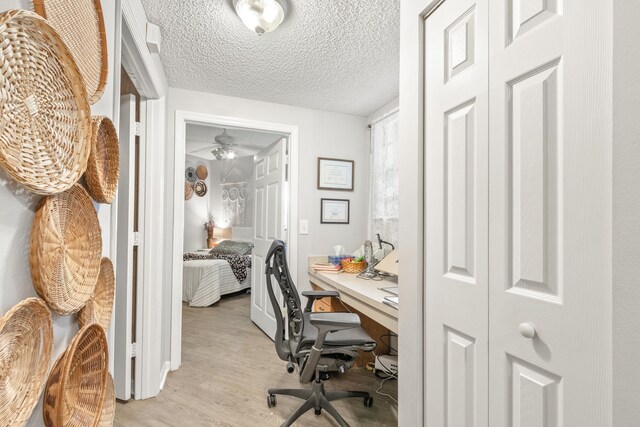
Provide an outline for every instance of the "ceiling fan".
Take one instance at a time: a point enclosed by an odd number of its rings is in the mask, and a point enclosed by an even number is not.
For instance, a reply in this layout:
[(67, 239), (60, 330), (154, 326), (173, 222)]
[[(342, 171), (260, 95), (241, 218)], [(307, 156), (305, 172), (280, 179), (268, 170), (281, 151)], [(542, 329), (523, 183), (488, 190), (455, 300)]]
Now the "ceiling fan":
[(232, 159), (236, 158), (235, 148), (237, 144), (234, 142), (235, 138), (229, 135), (225, 128), (222, 133), (214, 137), (214, 140), (217, 145), (211, 152), (216, 160), (222, 160), (223, 158)]

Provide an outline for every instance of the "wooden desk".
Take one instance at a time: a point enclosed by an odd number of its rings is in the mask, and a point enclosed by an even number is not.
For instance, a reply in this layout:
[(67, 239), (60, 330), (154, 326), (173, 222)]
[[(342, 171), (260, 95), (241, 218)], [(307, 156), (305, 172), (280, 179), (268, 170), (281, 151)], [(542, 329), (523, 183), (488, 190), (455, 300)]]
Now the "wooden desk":
[[(324, 290), (337, 290), (340, 294), (343, 302), (394, 333), (398, 334), (398, 310), (383, 303), (384, 297), (393, 295), (378, 288), (398, 286), (397, 279), (387, 279), (379, 281), (360, 279), (354, 274), (345, 273), (337, 274), (318, 273), (309, 268), (309, 280), (315, 286)], [(309, 265), (318, 262), (326, 262), (326, 257), (309, 257)]]

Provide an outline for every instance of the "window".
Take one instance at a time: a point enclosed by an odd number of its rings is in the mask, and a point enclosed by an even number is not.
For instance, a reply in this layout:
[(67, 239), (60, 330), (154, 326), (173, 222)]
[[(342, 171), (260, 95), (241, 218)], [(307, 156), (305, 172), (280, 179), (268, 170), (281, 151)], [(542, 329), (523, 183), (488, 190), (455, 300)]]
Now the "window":
[(392, 114), (372, 124), (371, 131), (371, 142), (370, 213), (369, 230), (371, 238), (379, 233), (383, 239), (397, 245), (398, 241), (398, 215), (399, 211), (398, 204), (399, 181), (398, 172), (399, 126), (399, 115), (397, 111)]

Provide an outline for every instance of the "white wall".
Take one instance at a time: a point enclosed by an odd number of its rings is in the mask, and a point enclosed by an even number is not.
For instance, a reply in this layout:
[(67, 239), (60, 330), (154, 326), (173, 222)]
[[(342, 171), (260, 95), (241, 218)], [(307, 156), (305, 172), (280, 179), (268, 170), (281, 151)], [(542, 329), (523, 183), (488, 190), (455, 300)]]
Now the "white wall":
[[(341, 244), (350, 250), (360, 246), (366, 237), (367, 221), (369, 158), (369, 140), (365, 117), (361, 117), (231, 97), (170, 88), (168, 95), (167, 134), (168, 138), (166, 157), (168, 171), (173, 170), (174, 160), (174, 136), (175, 112), (179, 110), (299, 126), (299, 218), (309, 220), (309, 235), (300, 235), (298, 241), (298, 266), (299, 276), (296, 282), (301, 291), (309, 287), (306, 273), (308, 255), (330, 254), (334, 245)], [(317, 191), (317, 159), (320, 156), (355, 160), (355, 192)], [(351, 223), (347, 225), (320, 225), (320, 197), (346, 198), (351, 200)], [(167, 219), (165, 242), (170, 242), (173, 224), (172, 209), (173, 204), (171, 183), (167, 181)], [(171, 277), (171, 248), (166, 244), (165, 277)]]
[(640, 352), (640, 105), (637, 98), (640, 93), (640, 53), (637, 48), (640, 37), (640, 3), (636, 0), (618, 0), (613, 2), (614, 14), (613, 58), (614, 62), (613, 87), (614, 124), (613, 137), (613, 404), (613, 426), (626, 426), (637, 425), (640, 414), (640, 370), (637, 365)]
[(205, 181), (208, 191), (204, 197), (200, 197), (194, 193), (190, 200), (184, 200), (184, 218), (185, 222), (184, 227), (184, 236), (183, 251), (185, 252), (208, 247), (206, 243), (207, 233), (203, 225), (208, 219), (208, 215), (211, 210), (211, 192), (215, 185), (212, 185), (213, 175), (210, 161), (191, 155), (187, 154), (186, 157), (185, 167), (196, 167), (203, 164), (208, 169), (209, 173)]
[[(0, 315), (25, 298), (37, 296), (32, 284), (28, 261), (30, 231), (36, 205), (40, 198), (31, 194), (9, 177), (0, 169), (0, 278)], [(114, 70), (120, 70), (119, 58), (114, 55), (116, 39), (116, 1), (107, 1), (102, 4), (107, 35), (109, 58), (109, 71), (108, 82), (102, 97), (91, 109), (93, 115), (106, 115), (113, 118), (114, 112), (114, 99), (120, 89), (114, 87)], [(54, 334), (54, 358), (64, 351), (78, 329), (75, 316), (60, 316), (53, 314)], [(103, 255), (113, 258), (110, 247), (111, 208), (107, 205), (99, 205), (98, 208), (103, 240)], [(45, 426), (42, 417), (42, 403), (40, 401), (26, 427), (36, 427)], [(0, 5), (0, 11), (13, 7), (30, 4), (26, 1), (14, 1)]]

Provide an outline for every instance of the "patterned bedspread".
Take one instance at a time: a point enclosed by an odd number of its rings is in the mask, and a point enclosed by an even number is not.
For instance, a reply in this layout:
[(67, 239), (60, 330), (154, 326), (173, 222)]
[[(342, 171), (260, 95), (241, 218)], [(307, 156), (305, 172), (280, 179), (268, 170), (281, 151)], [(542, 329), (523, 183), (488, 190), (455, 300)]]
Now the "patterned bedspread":
[(251, 268), (251, 255), (234, 255), (212, 254), (208, 253), (204, 254), (194, 253), (185, 253), (183, 257), (183, 261), (196, 260), (212, 260), (210, 259), (226, 260), (229, 264), (235, 276), (239, 282), (243, 282), (247, 277), (247, 273)]

